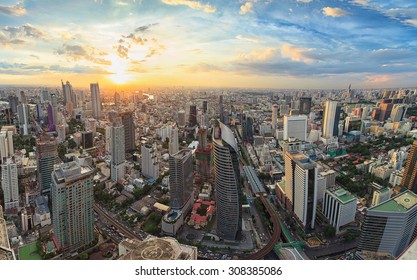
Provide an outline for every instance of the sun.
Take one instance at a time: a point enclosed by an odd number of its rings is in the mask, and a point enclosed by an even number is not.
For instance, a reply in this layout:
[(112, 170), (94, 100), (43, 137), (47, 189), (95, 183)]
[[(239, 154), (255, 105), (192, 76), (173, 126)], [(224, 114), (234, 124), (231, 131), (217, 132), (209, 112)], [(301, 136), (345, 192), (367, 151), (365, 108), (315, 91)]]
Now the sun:
[(112, 63), (109, 67), (108, 70), (111, 74), (108, 75), (108, 78), (114, 83), (119, 85), (124, 84), (132, 79), (132, 75), (127, 73), (128, 65), (128, 61), (125, 59), (121, 58), (116, 55), (109, 55), (108, 58), (111, 62)]

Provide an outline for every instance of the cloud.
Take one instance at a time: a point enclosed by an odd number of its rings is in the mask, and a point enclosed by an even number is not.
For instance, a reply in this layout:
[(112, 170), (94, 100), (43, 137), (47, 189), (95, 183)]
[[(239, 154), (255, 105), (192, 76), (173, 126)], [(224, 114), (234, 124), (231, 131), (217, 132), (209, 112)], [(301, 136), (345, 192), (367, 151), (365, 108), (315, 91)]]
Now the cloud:
[(223, 71), (223, 69), (222, 69), (217, 65), (205, 63), (198, 63), (200, 64), (190, 65), (185, 65), (179, 66), (185, 68), (185, 71), (189, 73), (209, 72), (214, 72)]
[(234, 60), (245, 62), (250, 62), (265, 61), (269, 60), (275, 56), (277, 50), (274, 48), (266, 48), (268, 49), (260, 50), (254, 50), (249, 53), (241, 55), (240, 55)]
[(293, 61), (301, 62), (310, 63), (314, 62), (315, 60), (309, 57), (308, 58), (308, 53), (312, 51), (312, 49), (305, 49), (299, 48), (289, 45), (283, 45), (281, 49), (281, 56), (289, 58)]
[(404, 22), (415, 27), (417, 27), (417, 19), (406, 19), (408, 20), (404, 20)]
[(366, 76), (366, 78), (365, 82), (368, 83), (375, 83), (377, 84), (386, 82), (391, 80), (391, 77), (388, 75), (385, 74), (381, 75), (376, 75)]
[(214, 13), (216, 12), (216, 8), (208, 4), (202, 4), (202, 3), (198, 1), (186, 0), (162, 0), (162, 2), (168, 5), (175, 5), (173, 6), (180, 5), (184, 5), (189, 7), (190, 8), (198, 10), (202, 10), (207, 13)]
[(56, 51), (56, 54), (61, 55), (63, 55), (70, 59), (74, 61), (86, 60), (97, 64), (107, 65), (111, 65), (111, 62), (107, 60), (100, 57), (106, 55), (107, 53), (99, 51), (99, 50), (93, 47), (87, 47), (79, 45), (73, 45), (63, 44), (63, 46)]
[(347, 14), (349, 13), (339, 8), (326, 7), (322, 9), (324, 15), (331, 17), (341, 17), (349, 15)]
[(6, 6), (0, 5), (0, 13), (3, 13), (9, 15), (13, 15), (18, 16), (26, 14), (26, 9), (23, 7), (24, 1), (20, 1), (14, 6)]
[(296, 0), (296, 2), (309, 3), (313, 1), (314, 0)]
[(41, 58), (39, 56), (32, 54), (29, 55), (29, 56), (39, 60)]
[(235, 38), (239, 40), (246, 41), (254, 43), (260, 43), (260, 40), (258, 38), (254, 37), (241, 35), (237, 35)]
[(118, 45), (117, 48), (117, 55), (121, 58), (128, 58), (128, 53), (129, 49), (126, 47), (122, 45)]
[(365, 6), (369, 5), (368, 0), (353, 0), (352, 2), (356, 4), (362, 5)]
[(150, 47), (148, 51), (148, 55), (147, 53), (146, 58), (149, 58), (156, 55), (161, 55), (161, 51), (164, 50), (165, 50), (165, 46), (161, 45), (155, 45), (157, 46)]
[(245, 4), (240, 7), (240, 14), (244, 15), (245, 14), (249, 12), (253, 12), (253, 3), (251, 2), (246, 2)]
[(158, 23), (153, 23), (151, 24), (150, 24), (142, 26), (139, 27), (134, 30), (136, 33), (141, 32), (143, 33), (149, 31), (150, 28), (154, 26), (158, 25)]
[(29, 24), (25, 24), (21, 26), (6, 26), (0, 30), (0, 45), (6, 46), (11, 45), (22, 45), (26, 43), (26, 39), (40, 39), (45, 37), (45, 33)]

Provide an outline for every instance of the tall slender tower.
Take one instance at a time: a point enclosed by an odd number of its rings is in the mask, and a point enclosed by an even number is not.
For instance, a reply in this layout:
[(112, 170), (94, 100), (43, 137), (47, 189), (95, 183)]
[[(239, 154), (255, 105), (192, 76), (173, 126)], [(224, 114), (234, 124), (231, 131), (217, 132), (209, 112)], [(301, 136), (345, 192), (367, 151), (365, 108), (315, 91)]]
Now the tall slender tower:
[(133, 118), (133, 113), (134, 112), (130, 111), (128, 112), (120, 113), (119, 115), (121, 118), (122, 123), (124, 127), (124, 131), (125, 143), (124, 142), (125, 151), (127, 152), (131, 151), (135, 149), (135, 128)]
[(279, 107), (277, 105), (273, 105), (272, 108), (272, 127), (274, 132), (272, 133), (275, 133), (275, 130), (277, 125), (278, 109)]
[(324, 138), (328, 139), (333, 137), (334, 136), (338, 136), (338, 127), (340, 111), (340, 107), (338, 106), (337, 105), (337, 101), (328, 100), (326, 103), (325, 108), (325, 112), (323, 122), (323, 138)]
[(405, 188), (412, 190), (415, 193), (417, 193), (417, 141), (414, 141), (411, 147), (407, 160), (401, 185)]
[(91, 97), (92, 103), (93, 115), (95, 119), (99, 120), (101, 117), (102, 106), (100, 94), (99, 85), (98, 83), (91, 83), (90, 86)]
[(52, 174), (51, 189), (53, 217), (53, 222), (54, 234), (60, 247), (71, 251), (89, 244), (94, 241), (94, 170), (89, 166), (82, 166), (76, 162), (69, 162), (62, 164), (55, 169)]
[(29, 110), (28, 104), (24, 103), (17, 105), (18, 115), (19, 125), (20, 129), (20, 133), (23, 135), (29, 135), (30, 129)]
[(112, 157), (111, 164), (111, 177), (112, 181), (116, 182), (120, 179), (124, 177), (125, 173), (125, 130), (120, 118), (118, 118), (111, 128), (111, 153)]
[(178, 129), (176, 125), (172, 128), (171, 133), (169, 139), (169, 154), (171, 155), (176, 154), (179, 150), (179, 144), (178, 133)]
[(234, 136), (232, 130), (222, 123), (217, 122), (214, 128), (213, 137), (215, 186), (216, 194), (217, 216), (217, 234), (222, 238), (226, 240), (235, 240), (239, 238), (242, 228), (242, 207), (240, 185), (239, 180), (240, 176), (238, 156), (238, 147)]
[(16, 164), (12, 158), (8, 158), (6, 162), (1, 165), (2, 174), (1, 179), (1, 186), (3, 190), (4, 194), (4, 209), (6, 210), (19, 207), (18, 179), (17, 168)]
[(188, 149), (177, 152), (176, 154), (170, 155), (169, 162), (169, 166), (170, 174), (169, 178), (171, 199), (171, 205), (172, 209), (176, 210), (180, 210), (186, 213), (190, 210), (193, 200), (193, 162), (192, 151)]
[(38, 186), (40, 191), (44, 194), (50, 192), (51, 182), (51, 174), (53, 170), (54, 165), (58, 163), (58, 159), (57, 142), (55, 138), (50, 138), (46, 136), (42, 136), (36, 140), (36, 146), (37, 168), (37, 172)]

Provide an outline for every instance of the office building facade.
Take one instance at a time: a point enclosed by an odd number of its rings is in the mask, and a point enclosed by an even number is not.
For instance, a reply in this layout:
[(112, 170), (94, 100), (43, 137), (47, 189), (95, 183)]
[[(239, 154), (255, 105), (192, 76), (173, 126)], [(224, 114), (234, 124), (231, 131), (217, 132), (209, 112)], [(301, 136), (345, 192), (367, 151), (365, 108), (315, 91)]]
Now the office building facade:
[(1, 165), (2, 174), (1, 179), (1, 186), (3, 190), (4, 196), (4, 209), (6, 210), (16, 208), (19, 206), (19, 197), (18, 178), (17, 165), (12, 158), (8, 158), (5, 163)]
[(193, 160), (192, 151), (188, 149), (182, 150), (174, 154), (169, 156), (169, 169), (170, 171), (169, 182), (171, 198), (171, 208), (175, 210), (180, 210), (186, 214), (190, 209), (192, 205), (193, 199)]

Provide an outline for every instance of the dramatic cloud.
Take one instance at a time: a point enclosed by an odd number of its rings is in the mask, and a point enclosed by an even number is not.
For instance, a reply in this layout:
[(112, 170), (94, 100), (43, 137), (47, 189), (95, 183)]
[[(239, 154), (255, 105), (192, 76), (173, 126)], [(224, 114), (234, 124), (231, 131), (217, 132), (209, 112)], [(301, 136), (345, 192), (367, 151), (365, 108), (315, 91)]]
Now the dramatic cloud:
[(11, 45), (20, 45), (26, 43), (26, 39), (41, 39), (46, 35), (42, 31), (36, 28), (29, 24), (25, 24), (21, 26), (7, 26), (0, 30), (0, 45), (6, 46)]
[(310, 63), (314, 62), (315, 60), (307, 56), (307, 53), (311, 52), (313, 50), (307, 50), (289, 45), (283, 45), (281, 49), (281, 56), (289, 58), (293, 61), (301, 62)]
[(24, 1), (20, 1), (14, 6), (6, 6), (0, 5), (0, 13), (3, 13), (9, 15), (14, 15), (18, 16), (26, 14), (26, 10), (23, 6)]
[(202, 4), (202, 3), (198, 1), (186, 0), (162, 0), (162, 2), (168, 5), (175, 5), (173, 6), (180, 5), (184, 5), (189, 7), (190, 8), (198, 10), (202, 10), (207, 13), (214, 13), (216, 12), (216, 8), (208, 4)]
[(251, 2), (246, 2), (245, 4), (240, 7), (240, 14), (244, 15), (245, 14), (249, 12), (253, 12), (253, 3)]
[(326, 7), (322, 9), (324, 15), (331, 17), (341, 17), (349, 15), (347, 14), (349, 13), (339, 8)]
[(111, 65), (111, 62), (105, 59), (101, 58), (101, 56), (107, 55), (107, 53), (100, 51), (93, 47), (87, 47), (79, 45), (73, 45), (63, 44), (63, 46), (56, 51), (56, 54), (65, 56), (71, 60), (76, 61), (85, 60), (98, 64), (107, 65)]

